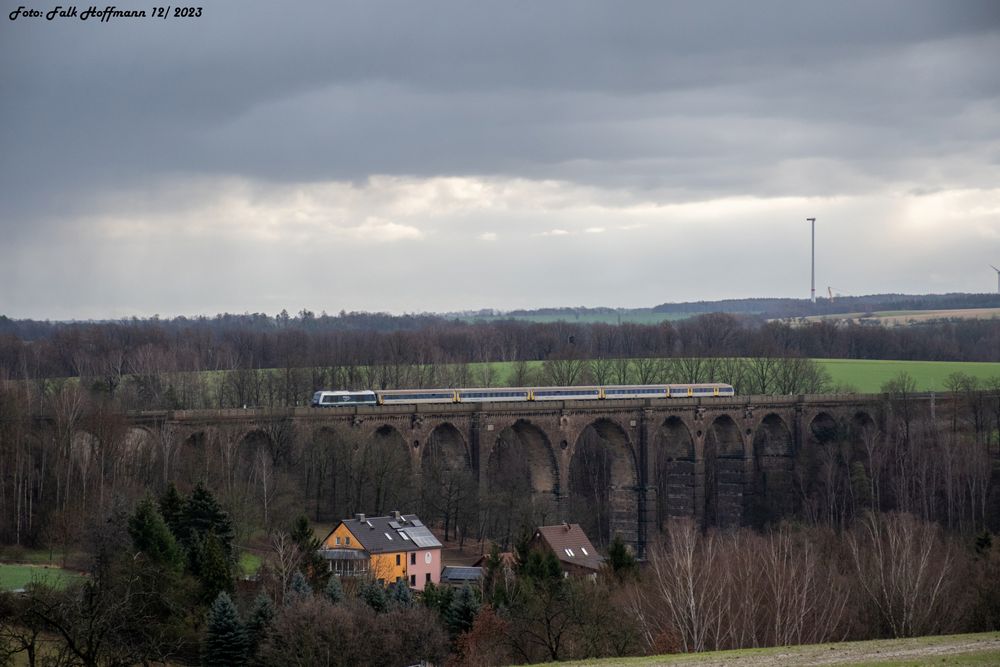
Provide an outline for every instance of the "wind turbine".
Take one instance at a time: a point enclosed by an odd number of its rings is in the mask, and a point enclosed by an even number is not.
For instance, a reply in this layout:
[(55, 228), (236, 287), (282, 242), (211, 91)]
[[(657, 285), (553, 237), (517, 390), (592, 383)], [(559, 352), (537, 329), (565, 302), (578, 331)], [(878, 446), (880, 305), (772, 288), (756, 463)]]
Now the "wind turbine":
[(998, 294), (1000, 294), (1000, 269), (992, 265), (989, 265), (997, 272), (998, 282)]

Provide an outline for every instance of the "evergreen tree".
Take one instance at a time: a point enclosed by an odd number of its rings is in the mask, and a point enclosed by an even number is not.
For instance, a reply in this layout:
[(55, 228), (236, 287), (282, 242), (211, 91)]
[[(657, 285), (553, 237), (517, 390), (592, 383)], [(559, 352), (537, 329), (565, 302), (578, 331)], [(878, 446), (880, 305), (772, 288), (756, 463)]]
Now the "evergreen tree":
[(312, 588), (301, 571), (296, 571), (293, 576), (290, 583), (289, 592), (291, 598), (300, 600), (305, 599), (312, 595)]
[(454, 599), (454, 589), (448, 586), (439, 586), (429, 582), (425, 587), (421, 598), (424, 606), (435, 611), (443, 621)]
[(255, 655), (259, 646), (266, 636), (274, 618), (275, 614), (273, 603), (266, 594), (260, 593), (255, 600), (253, 606), (249, 612), (246, 623), (247, 656), (251, 658)]
[(199, 483), (185, 502), (179, 530), (181, 541), (189, 547), (211, 534), (216, 537), (225, 557), (229, 561), (233, 561), (234, 555), (232, 545), (234, 534), (232, 523), (227, 513), (223, 510), (212, 494), (203, 484)]
[(545, 583), (554, 584), (562, 581), (564, 577), (563, 571), (558, 559), (553, 552), (547, 549), (536, 549), (529, 550), (525, 560), (520, 561), (520, 574), (538, 583)]
[(184, 497), (179, 492), (172, 481), (158, 500), (160, 513), (169, 528), (174, 535), (179, 538), (183, 517), (185, 501)]
[(306, 515), (302, 514), (296, 518), (290, 531), (290, 538), (304, 551), (314, 551), (319, 548), (320, 542), (315, 536), (308, 519)]
[(614, 574), (621, 580), (637, 576), (638, 572), (638, 566), (635, 558), (624, 542), (620, 534), (616, 534), (612, 542), (609, 546), (608, 555), (608, 564)]
[(219, 540), (213, 533), (209, 533), (195, 548), (197, 570), (194, 573), (202, 585), (204, 600), (212, 600), (221, 592), (233, 592), (233, 580), (229, 561), (224, 554)]
[(454, 637), (470, 630), (481, 606), (481, 602), (478, 595), (469, 586), (465, 584), (456, 596), (448, 609), (445, 619), (450, 633)]
[(340, 603), (345, 597), (344, 591), (338, 576), (331, 575), (328, 580), (325, 592), (329, 600), (334, 604)]
[(305, 573), (313, 583), (322, 586), (329, 575), (325, 560), (319, 553), (321, 542), (315, 535), (308, 518), (303, 514), (298, 517), (293, 524), (289, 535), (298, 548)]
[(413, 594), (406, 581), (403, 579), (395, 584), (392, 594), (392, 603), (396, 608), (405, 609), (409, 609), (413, 607)]
[(362, 585), (360, 592), (360, 598), (377, 613), (381, 613), (386, 611), (388, 607), (388, 602), (384, 588), (375, 581), (368, 581)]
[(134, 512), (128, 519), (128, 530), (134, 549), (144, 554), (150, 563), (160, 565), (174, 572), (179, 572), (183, 569), (184, 563), (182, 552), (169, 528), (158, 511), (151, 497), (147, 495), (137, 506)]
[(238, 616), (236, 608), (228, 594), (221, 591), (214, 601), (208, 615), (205, 640), (202, 653), (202, 664), (208, 667), (240, 666), (245, 664), (247, 643), (246, 632)]

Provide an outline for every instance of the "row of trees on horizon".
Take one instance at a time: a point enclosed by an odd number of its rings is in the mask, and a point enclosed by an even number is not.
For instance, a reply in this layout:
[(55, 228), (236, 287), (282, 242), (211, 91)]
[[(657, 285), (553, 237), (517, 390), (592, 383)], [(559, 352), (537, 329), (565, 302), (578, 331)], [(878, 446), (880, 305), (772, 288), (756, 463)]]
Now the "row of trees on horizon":
[[(811, 393), (838, 389), (815, 368), (795, 360), (826, 358), (1000, 361), (1000, 320), (963, 320), (893, 328), (821, 323), (796, 325), (725, 314), (707, 314), (679, 322), (650, 325), (499, 322), (480, 324), (431, 320), (415, 328), (386, 332), (374, 330), (312, 331), (305, 323), (308, 317), (290, 318), (286, 325), (261, 328), (238, 319), (188, 323), (185, 327), (153, 320), (125, 322), (55, 325), (36, 338), (0, 333), (0, 379), (27, 380), (80, 377), (85, 388), (118, 398), (132, 408), (302, 405), (313, 390), (523, 384), (625, 383), (721, 381), (733, 383), (741, 393)], [(488, 362), (503, 362), (514, 369), (502, 377)]]

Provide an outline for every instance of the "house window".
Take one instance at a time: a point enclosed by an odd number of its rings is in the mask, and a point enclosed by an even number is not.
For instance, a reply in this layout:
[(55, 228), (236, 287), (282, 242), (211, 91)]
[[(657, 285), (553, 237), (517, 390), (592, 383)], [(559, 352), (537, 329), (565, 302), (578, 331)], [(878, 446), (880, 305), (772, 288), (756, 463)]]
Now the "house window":
[(416, 553), (411, 551), (410, 556), (410, 562), (411, 566), (416, 564)]
[(338, 547), (341, 543), (341, 538), (342, 537), (338, 536), (336, 538), (336, 545), (338, 545)]
[(393, 538), (392, 537), (388, 532), (385, 532), (384, 534), (387, 539), (387, 540), (392, 541)]
[(396, 566), (400, 566), (401, 564), (401, 556), (400, 554), (396, 554)]
[(586, 549), (587, 548), (580, 546), (581, 550), (585, 556), (589, 556), (589, 554)]
[(572, 557), (575, 555), (571, 548), (565, 548), (564, 551), (565, 552), (567, 556)]
[(410, 586), (415, 588), (416, 584), (416, 575), (414, 574), (415, 575), (410, 575)]
[(351, 542), (349, 536), (348, 536), (346, 537), (345, 538), (345, 545), (347, 545), (349, 546)]
[(430, 583), (431, 581), (431, 573), (427, 572), (429, 573), (425, 573), (425, 583)]

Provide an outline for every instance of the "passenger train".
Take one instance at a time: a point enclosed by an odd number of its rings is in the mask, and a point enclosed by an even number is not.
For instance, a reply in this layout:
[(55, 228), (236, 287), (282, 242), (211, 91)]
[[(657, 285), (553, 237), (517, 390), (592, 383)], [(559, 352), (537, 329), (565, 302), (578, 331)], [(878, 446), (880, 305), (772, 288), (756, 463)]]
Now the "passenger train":
[(735, 392), (731, 385), (718, 383), (698, 384), (630, 385), (554, 387), (436, 389), (424, 389), (345, 391), (318, 391), (313, 394), (311, 407), (344, 407), (354, 405), (381, 405), (427, 403), (463, 403), (574, 400), (603, 400), (649, 398), (705, 398), (733, 396)]

